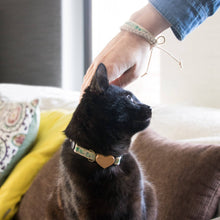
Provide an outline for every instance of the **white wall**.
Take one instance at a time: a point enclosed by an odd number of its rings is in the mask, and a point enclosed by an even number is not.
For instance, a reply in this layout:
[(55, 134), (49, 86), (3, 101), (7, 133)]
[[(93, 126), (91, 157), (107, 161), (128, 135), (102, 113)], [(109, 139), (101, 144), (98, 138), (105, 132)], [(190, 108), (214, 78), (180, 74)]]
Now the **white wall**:
[(166, 39), (166, 45), (163, 47), (182, 59), (184, 68), (181, 70), (174, 60), (162, 52), (161, 53), (161, 95), (160, 93), (161, 103), (172, 104), (182, 104), (199, 106), (216, 107), (220, 108), (220, 9), (215, 15), (209, 18), (182, 41), (178, 41), (170, 30), (165, 32)]
[(62, 88), (67, 89), (76, 90), (80, 90), (84, 73), (84, 60), (83, 62), (84, 50), (83, 19), (83, 0), (62, 0)]

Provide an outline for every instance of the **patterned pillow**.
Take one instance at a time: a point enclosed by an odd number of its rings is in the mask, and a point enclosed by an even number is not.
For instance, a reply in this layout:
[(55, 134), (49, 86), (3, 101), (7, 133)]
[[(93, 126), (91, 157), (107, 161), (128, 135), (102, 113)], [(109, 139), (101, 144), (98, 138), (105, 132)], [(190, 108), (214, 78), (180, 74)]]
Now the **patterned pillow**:
[(7, 177), (10, 172), (17, 163), (30, 149), (37, 135), (39, 124), (40, 111), (39, 108), (39, 100), (34, 100), (30, 102), (17, 103), (9, 102), (3, 99), (0, 99), (0, 187), (4, 181)]

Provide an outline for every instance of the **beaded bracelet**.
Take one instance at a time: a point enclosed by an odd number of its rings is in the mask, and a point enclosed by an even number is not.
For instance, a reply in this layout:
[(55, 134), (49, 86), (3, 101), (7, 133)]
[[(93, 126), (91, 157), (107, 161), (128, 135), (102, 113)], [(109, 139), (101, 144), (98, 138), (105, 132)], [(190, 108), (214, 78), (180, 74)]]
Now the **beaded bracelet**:
[(137, 35), (142, 37), (152, 46), (156, 45), (157, 43), (157, 39), (155, 39), (155, 38), (150, 32), (140, 25), (130, 20), (126, 22), (121, 26), (121, 28), (119, 29), (126, 31), (131, 32)]

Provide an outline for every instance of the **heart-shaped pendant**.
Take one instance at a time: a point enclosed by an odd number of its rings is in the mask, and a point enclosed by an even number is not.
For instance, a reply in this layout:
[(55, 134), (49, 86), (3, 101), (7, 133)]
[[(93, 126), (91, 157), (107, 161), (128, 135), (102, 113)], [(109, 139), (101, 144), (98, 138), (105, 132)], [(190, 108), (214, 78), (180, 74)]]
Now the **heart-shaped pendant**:
[(106, 156), (98, 154), (97, 154), (96, 158), (96, 162), (103, 168), (105, 169), (106, 168), (114, 164), (115, 160), (115, 159), (114, 157), (110, 155), (111, 156)]

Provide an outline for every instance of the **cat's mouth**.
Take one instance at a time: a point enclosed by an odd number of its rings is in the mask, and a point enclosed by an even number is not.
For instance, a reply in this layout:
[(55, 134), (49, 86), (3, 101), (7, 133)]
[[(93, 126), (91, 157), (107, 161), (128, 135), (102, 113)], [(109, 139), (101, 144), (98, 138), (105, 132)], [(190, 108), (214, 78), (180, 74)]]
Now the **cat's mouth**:
[(146, 109), (139, 114), (139, 118), (135, 120), (138, 122), (138, 121), (141, 122), (148, 122), (149, 123), (151, 119), (152, 115), (152, 111), (150, 107), (148, 106)]
[(143, 121), (147, 122), (150, 122), (151, 118), (151, 117), (148, 118)]
[(138, 118), (136, 118), (135, 123), (138, 129), (139, 130), (140, 130), (144, 129), (148, 127), (150, 123), (152, 115), (152, 112), (150, 107), (146, 107), (148, 108), (144, 108), (146, 109), (140, 113)]
[(151, 117), (148, 117), (148, 118), (140, 120), (135, 120), (133, 125), (136, 131), (137, 132), (138, 132), (148, 127), (150, 123)]
[(146, 123), (149, 122), (150, 122), (151, 118), (152, 117), (149, 117), (145, 119), (141, 119), (135, 120), (135, 122), (140, 123), (145, 123), (146, 121)]

